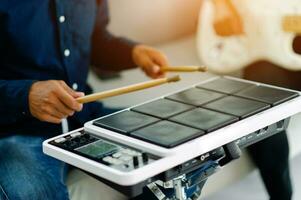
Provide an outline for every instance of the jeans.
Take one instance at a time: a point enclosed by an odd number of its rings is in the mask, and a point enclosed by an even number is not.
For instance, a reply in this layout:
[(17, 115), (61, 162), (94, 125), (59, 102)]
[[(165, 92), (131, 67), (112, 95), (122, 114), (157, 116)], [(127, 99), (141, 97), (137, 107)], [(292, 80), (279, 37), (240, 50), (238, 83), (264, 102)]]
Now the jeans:
[(65, 180), (67, 172), (67, 165), (42, 153), (42, 143), (46, 138), (35, 136), (24, 136), (16, 135), (0, 139), (0, 199), (3, 200), (54, 200), (64, 200), (69, 199), (67, 188), (65, 184)]
[[(69, 199), (68, 191), (65, 182), (68, 170), (68, 165), (60, 161), (46, 155), (42, 151), (42, 142), (47, 139), (47, 137), (39, 136), (15, 135), (7, 137), (0, 138), (0, 200), (64, 200)], [(101, 115), (108, 115), (121, 109), (117, 109), (103, 108), (101, 111)], [(41, 129), (41, 135), (43, 132)]]

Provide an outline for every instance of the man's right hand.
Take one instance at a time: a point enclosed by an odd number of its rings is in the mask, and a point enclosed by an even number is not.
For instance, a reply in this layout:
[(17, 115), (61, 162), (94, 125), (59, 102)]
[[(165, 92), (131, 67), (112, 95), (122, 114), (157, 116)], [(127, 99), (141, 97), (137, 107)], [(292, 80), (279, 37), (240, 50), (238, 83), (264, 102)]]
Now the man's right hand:
[(73, 91), (64, 81), (51, 80), (47, 81), (39, 81), (34, 83), (31, 87), (29, 94), (29, 108), (32, 115), (38, 119), (42, 121), (53, 123), (60, 123), (62, 119), (73, 115), (74, 113), (82, 110), (83, 105), (77, 102), (76, 99), (77, 98), (85, 95), (83, 94), (85, 93)]

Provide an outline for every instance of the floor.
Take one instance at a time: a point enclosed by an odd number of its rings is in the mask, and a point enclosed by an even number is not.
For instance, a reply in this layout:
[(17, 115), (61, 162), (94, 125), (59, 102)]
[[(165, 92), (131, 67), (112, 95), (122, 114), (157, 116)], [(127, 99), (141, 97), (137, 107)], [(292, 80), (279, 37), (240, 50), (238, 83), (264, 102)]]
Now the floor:
[[(268, 197), (265, 191), (263, 184), (260, 179), (258, 171), (256, 170), (249, 175), (244, 179), (228, 187), (227, 187), (212, 195), (203, 199), (204, 200), (260, 200), (268, 200)], [(294, 195), (293, 200), (301, 200), (301, 175), (300, 171), (301, 167), (301, 154), (300, 154), (293, 159), (292, 158), (291, 167), (291, 173), (293, 181), (294, 189)]]

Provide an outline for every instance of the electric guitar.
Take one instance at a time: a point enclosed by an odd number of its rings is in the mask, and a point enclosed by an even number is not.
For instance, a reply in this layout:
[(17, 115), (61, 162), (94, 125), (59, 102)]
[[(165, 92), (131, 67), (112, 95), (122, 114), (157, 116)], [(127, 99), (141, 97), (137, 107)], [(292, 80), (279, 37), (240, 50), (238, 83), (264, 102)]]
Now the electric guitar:
[(301, 70), (301, 55), (296, 53), (293, 49), (293, 43), (296, 36), (301, 34), (301, 0), (204, 0), (201, 9), (199, 17), (199, 24), (197, 34), (197, 44), (198, 52), (201, 62), (213, 71), (220, 73), (229, 73), (243, 68), (257, 61), (265, 60), (289, 70)]

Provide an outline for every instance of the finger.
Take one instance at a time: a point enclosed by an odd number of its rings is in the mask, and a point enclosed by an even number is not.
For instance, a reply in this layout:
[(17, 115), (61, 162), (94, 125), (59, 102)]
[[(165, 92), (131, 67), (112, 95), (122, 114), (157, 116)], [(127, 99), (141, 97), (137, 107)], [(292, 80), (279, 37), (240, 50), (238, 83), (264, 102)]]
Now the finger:
[(64, 116), (70, 116), (74, 115), (74, 110), (71, 109), (66, 106), (65, 105), (65, 104), (58, 99), (56, 99), (53, 101), (53, 105), (57, 111), (61, 112)]
[(76, 92), (74, 98), (77, 98), (85, 96), (85, 93), (81, 92)]
[(79, 92), (75, 91), (68, 86), (64, 81), (60, 81), (61, 86), (73, 97), (76, 99), (77, 98), (85, 96), (85, 93), (81, 92)]
[(167, 74), (162, 70), (162, 67), (170, 66), (169, 65), (168, 61), (166, 57), (163, 53), (159, 52), (153, 52), (150, 54), (152, 62), (157, 66), (158, 66), (160, 70), (156, 73), (157, 78), (159, 77), (163, 77)]
[(152, 59), (154, 63), (155, 63), (159, 66), (161, 67), (165, 66), (169, 66), (168, 60), (166, 56), (163, 53), (159, 52), (154, 52), (152, 55), (151, 59)]
[(166, 73), (165, 72), (161, 72), (161, 74), (160, 74), (155, 78), (165, 78), (166, 77)]
[(153, 63), (151, 67), (149, 67), (150, 72), (152, 77), (154, 78), (158, 78), (166, 76), (165, 75), (165, 73), (162, 69), (161, 71), (161, 67), (160, 67), (154, 63)]
[(71, 96), (75, 97), (76, 95), (76, 91), (75, 91), (68, 86), (64, 81), (59, 81), (59, 83)]
[(151, 67), (153, 64), (150, 59), (146, 56), (145, 56), (140, 60), (142, 60), (141, 65), (142, 70), (146, 73), (147, 76), (152, 77), (153, 75), (151, 68)]
[(65, 118), (69, 115), (66, 115), (55, 108), (51, 108), (47, 109), (47, 114), (48, 114), (56, 118), (61, 119)]
[(41, 111), (42, 114), (45, 114), (50, 115), (57, 118), (62, 119), (67, 117), (69, 115), (67, 115), (63, 113), (54, 106), (49, 104), (50, 105), (45, 106), (42, 106)]
[(78, 92), (70, 88), (64, 81), (61, 81), (59, 82), (61, 85), (72, 97), (77, 98), (84, 96), (86, 95), (82, 92)]
[(159, 66), (154, 63), (150, 66), (150, 70), (152, 74), (156, 74), (160, 73), (161, 70)]
[(165, 72), (163, 70), (162, 71), (160, 66), (159, 68), (159, 66), (154, 64), (151, 68), (153, 75), (155, 78), (161, 78), (165, 76)]
[(158, 76), (162, 75), (162, 73), (160, 67), (155, 63), (148, 57), (146, 57), (144, 61), (144, 70), (148, 76), (150, 76), (152, 78), (158, 78)]
[(156, 65), (158, 68), (159, 69), (157, 73), (156, 74), (156, 78), (161, 78), (166, 76), (166, 72), (162, 70), (162, 67), (164, 66), (160, 67), (157, 65)]
[(61, 119), (48, 114), (44, 114), (43, 116), (42, 114), (41, 120), (46, 122), (58, 124), (61, 123), (62, 120)]
[(57, 96), (62, 103), (63, 101), (64, 105), (65, 105), (70, 109), (77, 111), (81, 111), (82, 109), (82, 104), (78, 103), (73, 96), (71, 96), (68, 92), (67, 94), (66, 90), (61, 87), (54, 91), (56, 91)]

